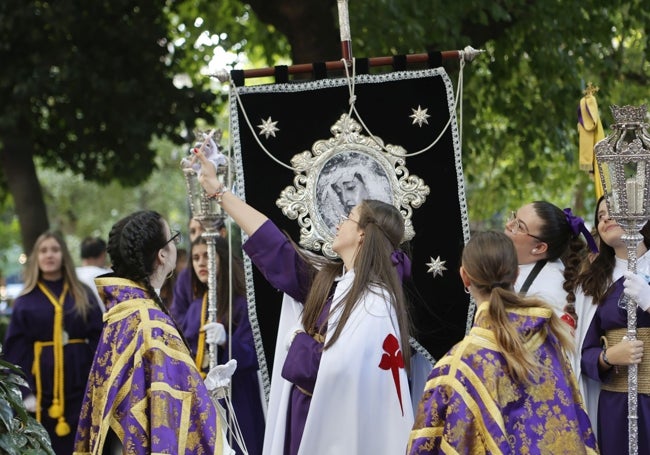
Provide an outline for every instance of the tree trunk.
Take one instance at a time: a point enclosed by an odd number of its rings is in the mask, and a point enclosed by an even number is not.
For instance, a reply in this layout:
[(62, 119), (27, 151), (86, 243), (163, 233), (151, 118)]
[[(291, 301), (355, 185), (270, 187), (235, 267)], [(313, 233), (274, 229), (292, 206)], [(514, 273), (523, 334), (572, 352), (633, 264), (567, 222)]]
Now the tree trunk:
[(25, 141), (17, 137), (5, 137), (4, 145), (0, 150), (0, 164), (8, 184), (9, 192), (13, 195), (15, 210), (20, 224), (23, 249), (25, 254), (29, 254), (37, 237), (49, 228), (49, 223), (41, 186), (37, 176), (30, 145)]
[(340, 34), (338, 28), (338, 14), (337, 3), (331, 0), (323, 1), (288, 0), (275, 1), (263, 0), (250, 0), (249, 4), (260, 20), (273, 25), (286, 36), (291, 46), (291, 56), (294, 64), (299, 64), (342, 59), (340, 40)]

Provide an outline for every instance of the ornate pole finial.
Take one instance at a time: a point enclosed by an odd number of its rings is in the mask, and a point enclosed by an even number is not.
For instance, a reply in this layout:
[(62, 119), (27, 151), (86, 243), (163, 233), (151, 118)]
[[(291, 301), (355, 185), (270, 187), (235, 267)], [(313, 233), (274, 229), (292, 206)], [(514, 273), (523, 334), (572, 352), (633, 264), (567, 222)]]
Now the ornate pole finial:
[(583, 95), (594, 95), (599, 91), (599, 87), (594, 85), (593, 84), (590, 80), (587, 85), (587, 86), (583, 92)]
[(476, 49), (468, 45), (463, 50), (459, 51), (459, 59), (463, 60), (466, 62), (471, 62), (479, 55), (487, 51), (484, 49)]
[(615, 121), (617, 128), (634, 129), (643, 128), (647, 127), (646, 123), (647, 109), (647, 105), (644, 104), (639, 106), (634, 106), (628, 105), (622, 106), (614, 105), (610, 106), (611, 111)]

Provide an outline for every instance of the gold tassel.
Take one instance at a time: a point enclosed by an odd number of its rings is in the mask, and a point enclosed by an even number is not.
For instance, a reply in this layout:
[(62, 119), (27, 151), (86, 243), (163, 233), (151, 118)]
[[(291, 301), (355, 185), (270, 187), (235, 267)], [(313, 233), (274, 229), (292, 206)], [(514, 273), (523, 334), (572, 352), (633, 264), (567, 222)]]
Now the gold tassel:
[(58, 399), (54, 399), (52, 404), (49, 409), (48, 412), (49, 417), (53, 419), (56, 419), (62, 416), (62, 409), (60, 405), (59, 404)]
[[(48, 410), (48, 414), (52, 419), (59, 419), (55, 429), (57, 435), (64, 436), (70, 433), (70, 426), (65, 422), (64, 411), (65, 413), (64, 371), (63, 320), (63, 309), (65, 298), (69, 288), (67, 282), (64, 284), (62, 292), (58, 299), (55, 298), (47, 287), (42, 282), (38, 282), (39, 287), (54, 307), (55, 311), (53, 326), (53, 350), (54, 364), (53, 387), (53, 397), (52, 404)], [(39, 396), (38, 403), (41, 401)]]
[(71, 431), (69, 424), (66, 422), (64, 417), (59, 417), (58, 420), (55, 430), (57, 436), (62, 437), (69, 435)]

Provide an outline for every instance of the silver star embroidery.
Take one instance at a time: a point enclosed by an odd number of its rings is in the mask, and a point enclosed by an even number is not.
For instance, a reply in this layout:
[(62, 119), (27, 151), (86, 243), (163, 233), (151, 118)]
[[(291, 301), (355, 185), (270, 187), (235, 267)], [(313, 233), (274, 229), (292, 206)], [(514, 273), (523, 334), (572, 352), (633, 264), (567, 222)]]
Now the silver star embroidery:
[(272, 118), (270, 116), (265, 120), (263, 119), (261, 124), (256, 126), (261, 129), (259, 135), (264, 135), (267, 140), (271, 136), (276, 137), (275, 133), (280, 129), (276, 127), (277, 121), (272, 121)]
[(423, 124), (428, 124), (427, 118), (431, 116), (427, 114), (428, 108), (423, 110), (419, 104), (417, 110), (416, 109), (412, 109), (413, 114), (408, 117), (413, 118), (413, 122), (412, 123), (413, 125), (418, 124), (419, 127), (422, 127)]
[(448, 269), (443, 265), (447, 262), (441, 260), (439, 255), (435, 260), (430, 256), (431, 262), (425, 264), (430, 267), (426, 273), (432, 273), (434, 278), (438, 275), (443, 276), (443, 271)]

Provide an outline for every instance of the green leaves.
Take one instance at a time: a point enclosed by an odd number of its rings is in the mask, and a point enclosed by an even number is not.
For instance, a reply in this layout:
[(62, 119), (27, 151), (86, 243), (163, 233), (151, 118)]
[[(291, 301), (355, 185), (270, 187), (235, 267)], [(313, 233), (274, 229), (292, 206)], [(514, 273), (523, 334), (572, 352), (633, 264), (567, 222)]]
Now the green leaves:
[(27, 383), (23, 377), (22, 370), (0, 358), (0, 452), (10, 455), (25, 455), (29, 454), (38, 455), (56, 455), (52, 449), (49, 436), (44, 427), (24, 409), (20, 387), (26, 387)]
[[(191, 141), (190, 133), (197, 121), (220, 125), (227, 124), (227, 88), (208, 76), (207, 66), (219, 46), (247, 68), (331, 60), (341, 57), (336, 3), (318, 0), (184, 1), (134, 4), (127, 0), (83, 2), (6, 0), (0, 3), (0, 102), (11, 107), (0, 112), (0, 152), (38, 157), (41, 165), (59, 172), (67, 169), (89, 181), (137, 187), (160, 170), (151, 137), (166, 138), (177, 144)], [(601, 87), (597, 95), (606, 135), (611, 121), (608, 107), (612, 104), (640, 104), (646, 100), (650, 63), (644, 56), (648, 53), (648, 13), (642, 0), (586, 1), (465, 0), (447, 1), (378, 0), (373, 2), (349, 2), (353, 56), (366, 57), (460, 49), (468, 45), (488, 51), (466, 66), (464, 76), (462, 149), (470, 218), (475, 224), (488, 223), (501, 213), (536, 198), (571, 207), (583, 217), (593, 209), (595, 193), (588, 174), (578, 169), (577, 106), (587, 81)], [(16, 201), (16, 212), (26, 214), (20, 222), (25, 226), (43, 226), (45, 222), (28, 218), (36, 200)], [(455, 84), (458, 73), (458, 62), (443, 63)], [(15, 182), (13, 192), (24, 191)], [(2, 175), (0, 183), (4, 189), (6, 175)]]

